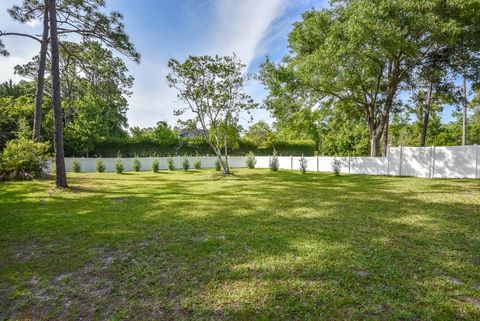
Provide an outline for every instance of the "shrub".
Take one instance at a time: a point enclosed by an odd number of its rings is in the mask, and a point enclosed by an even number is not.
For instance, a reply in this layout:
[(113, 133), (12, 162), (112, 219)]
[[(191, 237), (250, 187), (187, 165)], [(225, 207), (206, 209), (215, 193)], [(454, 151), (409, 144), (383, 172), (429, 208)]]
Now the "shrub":
[(194, 164), (193, 164), (195, 169), (198, 170), (202, 169), (201, 168), (201, 161), (198, 159), (197, 158), (194, 162)]
[(167, 160), (168, 168), (171, 172), (172, 171), (175, 169), (174, 162), (175, 161), (171, 158), (170, 158)]
[(308, 162), (306, 158), (302, 155), (302, 156), (299, 161), (299, 169), (303, 175), (304, 174), (305, 174), (307, 170), (308, 164)]
[(104, 172), (106, 168), (102, 160), (98, 159), (96, 162), (96, 171), (100, 173)]
[(246, 166), (250, 169), (254, 169), (256, 165), (256, 161), (257, 163), (255, 156), (253, 152), (249, 152), (246, 156), (247, 156), (246, 161)]
[(118, 159), (115, 164), (115, 170), (117, 174), (122, 174), (124, 170), (124, 167), (122, 161), (119, 159)]
[(339, 176), (341, 171), (341, 164), (340, 160), (335, 158), (332, 163), (332, 169), (333, 173), (337, 176)]
[(269, 167), (271, 171), (278, 171), (279, 165), (279, 161), (276, 153), (274, 150), (273, 154), (270, 159), (269, 163)]
[(50, 158), (48, 152), (50, 144), (37, 142), (27, 138), (23, 137), (8, 141), (0, 157), (0, 180), (13, 179), (30, 179), (41, 176), (43, 169), (47, 168), (47, 163)]
[(189, 170), (190, 166), (189, 160), (186, 158), (184, 158), (182, 165), (184, 170), (187, 171)]
[(154, 160), (152, 163), (152, 170), (155, 174), (156, 173), (159, 171), (159, 164), (158, 160)]
[(219, 160), (217, 159), (215, 162), (215, 170), (217, 171), (221, 171), (221, 164)]
[(141, 168), (141, 163), (138, 159), (134, 159), (133, 162), (132, 167), (135, 172), (139, 172)]
[(81, 171), (81, 166), (80, 162), (76, 161), (78, 160), (73, 160), (72, 165), (72, 171), (76, 173), (80, 173)]

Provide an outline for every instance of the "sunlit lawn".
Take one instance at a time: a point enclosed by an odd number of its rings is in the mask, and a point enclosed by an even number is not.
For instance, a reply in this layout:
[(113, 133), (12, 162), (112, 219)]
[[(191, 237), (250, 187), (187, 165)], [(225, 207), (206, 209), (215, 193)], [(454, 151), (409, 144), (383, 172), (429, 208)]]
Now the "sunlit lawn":
[(71, 190), (62, 192), (54, 189), (52, 180), (0, 184), (0, 319), (143, 320), (148, 319), (197, 320), (201, 319), (328, 320), (425, 320), (480, 319), (480, 182), (471, 180), (437, 180), (364, 176), (336, 176), (325, 174), (283, 171), (272, 173), (266, 170), (237, 170), (234, 177), (225, 178), (212, 171), (113, 174), (83, 173), (69, 175)]

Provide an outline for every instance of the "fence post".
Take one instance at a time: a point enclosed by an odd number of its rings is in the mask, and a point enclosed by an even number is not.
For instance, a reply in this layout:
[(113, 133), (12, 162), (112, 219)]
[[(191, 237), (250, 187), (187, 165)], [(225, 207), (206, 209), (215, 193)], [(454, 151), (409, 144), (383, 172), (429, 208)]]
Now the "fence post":
[(475, 150), (475, 179), (479, 178), (478, 175), (478, 167), (479, 163), (478, 165), (479, 150), (479, 146), (476, 144), (474, 144)]
[(402, 176), (402, 162), (403, 146), (400, 146), (400, 150), (399, 165), (399, 176)]
[(430, 151), (429, 164), (429, 178), (432, 178), (432, 173), (433, 157), (433, 146), (430, 146), (430, 150), (428, 151)]
[(434, 180), (435, 176), (435, 171), (436, 161), (435, 163), (436, 157), (436, 148), (437, 147), (433, 146), (433, 159), (432, 163), (433, 161), (432, 170), (432, 177)]
[(291, 170), (293, 170), (293, 155), (291, 155), (290, 160), (291, 166)]
[(348, 159), (348, 174), (352, 173), (351, 172), (351, 158), (349, 154)]
[(316, 159), (316, 170), (318, 173), (319, 169), (319, 157), (317, 154)]
[(387, 162), (387, 176), (390, 176), (390, 147), (388, 147), (387, 150), (387, 156), (386, 154)]

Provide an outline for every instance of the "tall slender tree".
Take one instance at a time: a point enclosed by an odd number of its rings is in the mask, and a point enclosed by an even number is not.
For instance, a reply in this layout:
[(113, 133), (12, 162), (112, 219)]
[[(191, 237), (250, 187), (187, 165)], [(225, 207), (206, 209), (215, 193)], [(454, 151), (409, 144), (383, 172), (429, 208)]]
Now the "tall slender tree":
[[(60, 80), (59, 49), (57, 27), (57, 23), (56, 19), (50, 19), (50, 37), (51, 59), (52, 93), (53, 109), (55, 129), (54, 142), (55, 155), (56, 173), (56, 186), (59, 188), (68, 188), (65, 165), (64, 154), (63, 127), (63, 121), (61, 105)], [(49, 13), (51, 17), (56, 17), (56, 0), (49, 0)]]
[(35, 109), (34, 113), (33, 134), (33, 139), (39, 142), (41, 135), (42, 114), (43, 92), (44, 94), (45, 74), (47, 56), (49, 37), (49, 15), (48, 0), (45, 0), (44, 6), (43, 23), (43, 32), (41, 41), (41, 45), (39, 57), (39, 67), (37, 73), (37, 84), (35, 98)]
[[(57, 32), (59, 36), (66, 36), (72, 34), (80, 35), (84, 41), (96, 39), (105, 45), (116, 50), (133, 61), (140, 62), (140, 55), (130, 41), (122, 21), (123, 15), (118, 12), (114, 12), (109, 15), (103, 13), (101, 9), (105, 6), (105, 0), (58, 0), (56, 3), (56, 12)], [(26, 37), (35, 40), (40, 43), (40, 61), (37, 79), (37, 84), (33, 136), (35, 139), (39, 139), (42, 117), (41, 112), (42, 98), (40, 93), (43, 93), (45, 69), (44, 63), (47, 52), (49, 19), (49, 0), (24, 0), (21, 6), (14, 6), (7, 11), (13, 19), (22, 23), (31, 22), (39, 19), (43, 21), (43, 31), (41, 39), (37, 35), (17, 32), (0, 32), (0, 37), (5, 36), (11, 36)], [(0, 39), (0, 54), (8, 55), (8, 52)], [(61, 41), (58, 46), (62, 46)]]

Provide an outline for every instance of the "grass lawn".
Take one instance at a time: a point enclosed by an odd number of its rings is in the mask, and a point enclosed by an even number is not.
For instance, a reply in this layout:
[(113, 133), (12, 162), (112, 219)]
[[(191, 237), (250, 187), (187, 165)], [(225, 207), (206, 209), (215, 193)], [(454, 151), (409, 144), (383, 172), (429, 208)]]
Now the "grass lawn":
[(480, 320), (480, 182), (471, 180), (442, 180), (354, 175), (337, 177), (327, 174), (282, 171), (275, 173), (264, 170), (237, 170), (235, 176), (224, 178), (212, 171), (141, 173), (82, 173), (69, 175), (70, 191), (56, 191), (52, 180), (0, 184), (0, 319), (139, 320), (151, 319), (194, 320), (210, 319), (271, 320)]

